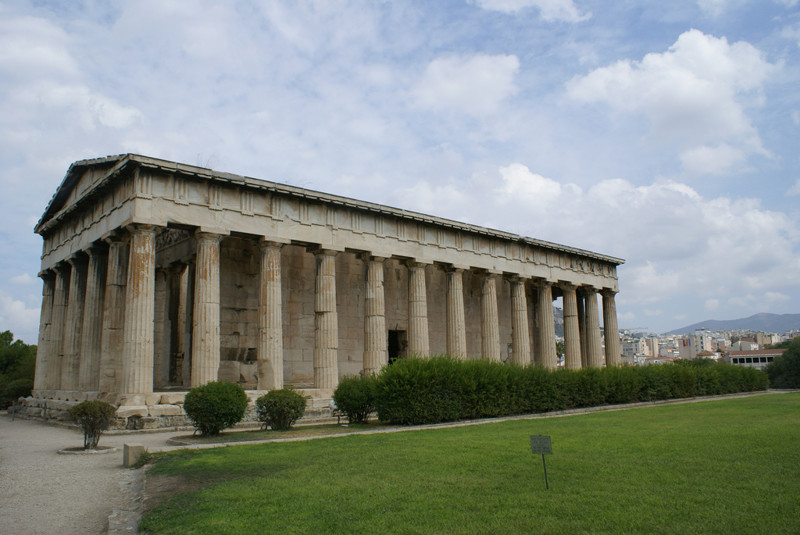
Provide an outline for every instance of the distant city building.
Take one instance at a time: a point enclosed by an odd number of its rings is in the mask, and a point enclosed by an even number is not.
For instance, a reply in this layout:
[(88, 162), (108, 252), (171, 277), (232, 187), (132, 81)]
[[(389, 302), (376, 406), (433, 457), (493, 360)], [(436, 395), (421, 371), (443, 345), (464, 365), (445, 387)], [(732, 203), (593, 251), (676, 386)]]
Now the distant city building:
[(751, 367), (759, 369), (763, 369), (777, 357), (782, 355), (785, 349), (760, 349), (762, 350), (739, 351), (731, 351), (729, 357), (731, 364), (742, 366)]

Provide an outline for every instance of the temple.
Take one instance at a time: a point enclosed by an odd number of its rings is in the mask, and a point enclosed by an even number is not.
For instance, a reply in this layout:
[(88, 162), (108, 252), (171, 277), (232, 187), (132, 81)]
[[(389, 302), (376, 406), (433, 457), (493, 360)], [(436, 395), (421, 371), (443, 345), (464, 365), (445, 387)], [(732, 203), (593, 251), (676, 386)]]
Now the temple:
[[(620, 350), (614, 297), (618, 290), (616, 267), (624, 260), (579, 249), (381, 205), (139, 155), (128, 154), (74, 162), (34, 229), (44, 240), (41, 267), (43, 290), (36, 371), (32, 408), (61, 407), (86, 399), (103, 399), (117, 405), (119, 418), (148, 418), (152, 426), (173, 424), (182, 418), (182, 397), (189, 388), (216, 380), (237, 381), (254, 395), (289, 384), (306, 390), (313, 397), (328, 398), (342, 376), (378, 371), (397, 358), (441, 354), (555, 368), (557, 361), (552, 300), (562, 297), (565, 345), (563, 366), (574, 368), (620, 365)], [(602, 300), (603, 332), (600, 328), (598, 300)]]

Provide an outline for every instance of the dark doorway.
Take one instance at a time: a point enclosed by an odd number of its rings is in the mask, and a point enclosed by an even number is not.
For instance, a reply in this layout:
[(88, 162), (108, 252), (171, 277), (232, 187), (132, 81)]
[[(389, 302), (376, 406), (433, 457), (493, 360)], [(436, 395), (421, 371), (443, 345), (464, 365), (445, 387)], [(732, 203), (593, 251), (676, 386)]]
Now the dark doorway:
[(390, 365), (399, 358), (406, 358), (407, 340), (406, 331), (396, 330), (388, 330), (388, 361)]

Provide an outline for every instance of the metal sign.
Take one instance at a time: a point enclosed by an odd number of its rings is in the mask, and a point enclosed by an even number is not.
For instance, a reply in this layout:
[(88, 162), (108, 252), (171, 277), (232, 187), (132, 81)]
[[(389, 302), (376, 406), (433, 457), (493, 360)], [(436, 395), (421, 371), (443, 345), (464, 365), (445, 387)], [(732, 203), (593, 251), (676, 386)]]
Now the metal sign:
[(552, 454), (552, 449), (550, 436), (538, 435), (531, 435), (530, 440), (532, 452), (535, 454), (541, 454), (543, 463), (544, 475), (547, 490), (549, 490), (549, 484), (547, 476), (545, 457), (546, 454)]
[(532, 452), (535, 454), (552, 454), (551, 440), (550, 436), (536, 435), (531, 435), (530, 438)]

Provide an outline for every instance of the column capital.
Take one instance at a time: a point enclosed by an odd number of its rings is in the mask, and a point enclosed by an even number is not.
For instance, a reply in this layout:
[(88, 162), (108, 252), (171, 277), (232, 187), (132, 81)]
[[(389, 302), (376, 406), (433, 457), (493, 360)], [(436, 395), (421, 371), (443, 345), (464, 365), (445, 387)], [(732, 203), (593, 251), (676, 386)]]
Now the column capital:
[(504, 278), (510, 282), (515, 283), (520, 283), (524, 284), (531, 278), (529, 277), (515, 273), (504, 273)]
[(259, 247), (263, 250), (270, 248), (279, 249), (283, 248), (288, 243), (278, 241), (262, 236), (258, 240)]
[(575, 284), (567, 281), (558, 281), (557, 286), (561, 289), (565, 291), (577, 291), (578, 287), (579, 286)]
[(50, 269), (43, 270), (38, 273), (38, 277), (44, 280), (55, 278), (56, 274), (53, 268), (48, 268)]
[(150, 224), (132, 223), (122, 227), (126, 230), (131, 234), (136, 233), (155, 233), (156, 228), (159, 228), (155, 225)]
[(88, 256), (84, 251), (80, 251), (75, 253), (65, 260), (68, 263), (73, 267), (82, 267), (88, 263)]
[(369, 252), (363, 252), (358, 255), (359, 259), (366, 263), (371, 262), (378, 262), (383, 263), (387, 258), (383, 256), (378, 255), (374, 255)]
[(608, 288), (602, 288), (599, 292), (604, 296), (612, 297), (619, 293), (619, 291), (617, 290), (612, 289)]
[(201, 229), (197, 229), (194, 233), (195, 240), (214, 241), (221, 242), (226, 235), (214, 232), (209, 232)]

